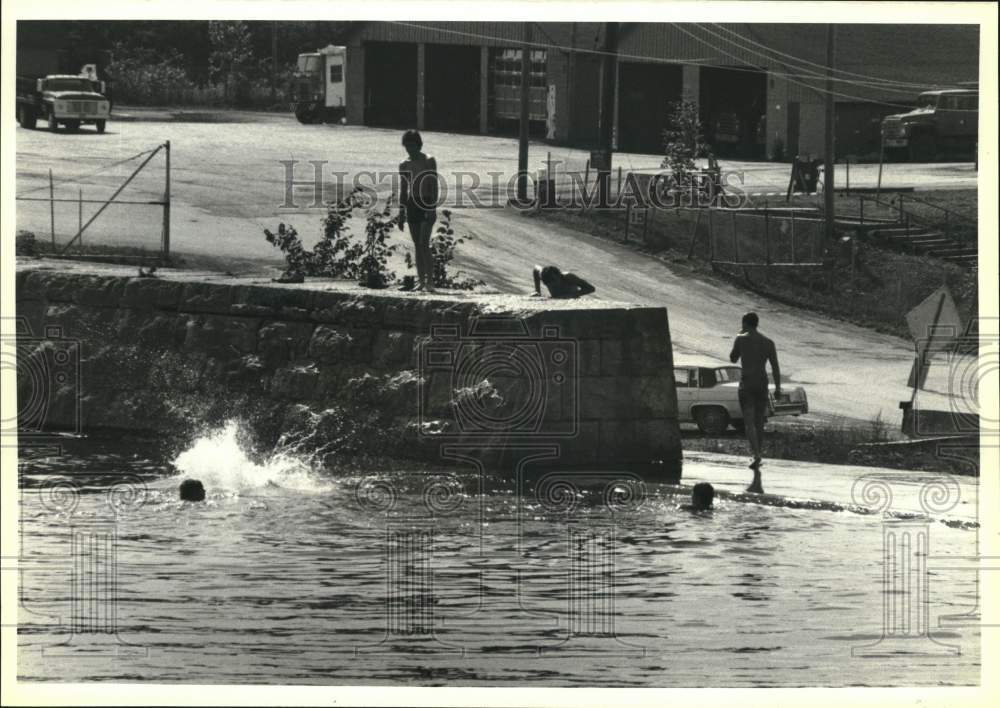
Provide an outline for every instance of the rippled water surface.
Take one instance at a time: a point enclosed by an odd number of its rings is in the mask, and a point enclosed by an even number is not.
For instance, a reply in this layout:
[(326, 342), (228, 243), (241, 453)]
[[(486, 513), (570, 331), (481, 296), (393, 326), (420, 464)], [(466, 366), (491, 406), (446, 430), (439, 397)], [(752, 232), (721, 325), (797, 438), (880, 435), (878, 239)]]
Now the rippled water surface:
[[(976, 608), (975, 573), (949, 568), (948, 558), (974, 555), (976, 531), (930, 522), (929, 603), (930, 636), (905, 641), (905, 655), (860, 656), (894, 651), (901, 645), (883, 642), (883, 603), (888, 599), (920, 603), (912, 588), (883, 583), (883, 523), (881, 517), (721, 501), (712, 513), (692, 514), (670, 487), (648, 484), (643, 491), (616, 489), (608, 500), (599, 486), (580, 496), (555, 487), (545, 493), (504, 480), (481, 482), (474, 473), (315, 474), (291, 457), (252, 462), (241, 453), (231, 429), (205, 439), (179, 456), (132, 444), (71, 440), (62, 456), (22, 450), (22, 578), (18, 670), (22, 680), (241, 683), (487, 685), (745, 686), (979, 684), (979, 629), (964, 617)], [(175, 489), (184, 472), (204, 480), (209, 491), (206, 504), (178, 502)]]

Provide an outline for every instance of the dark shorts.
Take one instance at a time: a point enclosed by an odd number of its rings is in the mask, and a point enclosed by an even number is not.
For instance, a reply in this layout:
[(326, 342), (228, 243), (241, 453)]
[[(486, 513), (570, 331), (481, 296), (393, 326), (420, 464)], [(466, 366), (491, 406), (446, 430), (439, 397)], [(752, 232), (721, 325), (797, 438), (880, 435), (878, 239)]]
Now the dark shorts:
[(741, 408), (745, 411), (752, 407), (754, 414), (761, 417), (766, 416), (769, 404), (769, 396), (767, 388), (748, 388), (746, 389), (741, 387), (738, 391), (738, 397)]
[(434, 208), (428, 209), (420, 206), (413, 202), (408, 202), (406, 206), (406, 218), (409, 223), (416, 224), (427, 222), (433, 223), (436, 219), (436, 212)]

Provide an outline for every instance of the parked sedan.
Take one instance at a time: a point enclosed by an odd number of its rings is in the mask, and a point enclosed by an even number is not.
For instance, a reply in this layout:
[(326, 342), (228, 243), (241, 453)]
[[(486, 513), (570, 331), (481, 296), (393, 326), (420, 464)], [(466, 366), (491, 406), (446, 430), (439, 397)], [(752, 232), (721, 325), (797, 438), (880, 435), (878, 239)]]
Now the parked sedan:
[[(693, 363), (675, 363), (674, 372), (680, 422), (694, 422), (703, 433), (714, 435), (722, 434), (730, 424), (738, 430), (743, 430), (743, 417), (738, 398), (738, 388), (741, 375), (741, 367), (707, 362)], [(773, 383), (770, 388), (768, 416), (785, 415), (799, 415), (808, 413), (808, 401), (806, 392), (802, 387), (784, 388), (779, 399), (775, 399)]]

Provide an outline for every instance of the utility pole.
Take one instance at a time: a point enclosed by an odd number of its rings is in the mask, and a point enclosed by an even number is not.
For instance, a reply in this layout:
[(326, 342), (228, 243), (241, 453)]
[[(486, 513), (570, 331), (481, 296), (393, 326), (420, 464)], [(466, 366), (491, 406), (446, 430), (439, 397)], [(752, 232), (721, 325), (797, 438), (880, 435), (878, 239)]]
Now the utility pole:
[(824, 193), (825, 229), (825, 238), (828, 249), (834, 243), (834, 157), (835, 143), (834, 139), (835, 119), (835, 110), (833, 90), (833, 80), (835, 41), (835, 29), (833, 24), (827, 24), (827, 73), (825, 103), (826, 114), (825, 119)]
[(529, 138), (531, 56), (532, 27), (530, 22), (524, 22), (523, 27), (523, 35), (520, 96), (520, 128), (519, 141), (517, 199), (522, 205), (527, 203), (528, 142)]
[(272, 55), (271, 78), (271, 99), (273, 103), (276, 99), (277, 67), (277, 51), (278, 47), (277, 34), (277, 22), (272, 20)]
[(603, 156), (602, 164), (597, 166), (598, 204), (599, 208), (607, 208), (609, 204), (611, 157), (613, 148), (615, 88), (617, 68), (618, 34), (618, 22), (607, 22), (605, 26), (605, 52), (601, 82), (602, 90), (600, 120), (600, 146)]

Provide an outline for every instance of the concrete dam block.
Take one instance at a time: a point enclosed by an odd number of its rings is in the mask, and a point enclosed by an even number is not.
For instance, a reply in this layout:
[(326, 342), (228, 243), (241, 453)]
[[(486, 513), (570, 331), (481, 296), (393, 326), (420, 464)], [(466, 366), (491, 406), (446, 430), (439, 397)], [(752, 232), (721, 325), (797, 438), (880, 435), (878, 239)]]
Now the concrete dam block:
[[(80, 264), (49, 266), (31, 262), (18, 264), (17, 307), (31, 338), (43, 343), (53, 325), (58, 344), (18, 349), (42, 374), (29, 379), (19, 366), (19, 394), (36, 403), (31, 424), (41, 429), (124, 429), (182, 436), (235, 417), (257, 433), (262, 446), (295, 435), (335, 454), (381, 454), (444, 462), (473, 460), (484, 469), (637, 471), (651, 480), (677, 481), (681, 473), (681, 450), (667, 310), (591, 300), (539, 300), (523, 296), (457, 293), (423, 295), (361, 290), (352, 282), (319, 280), (292, 286), (181, 271), (141, 280), (125, 268)], [(54, 384), (54, 350), (70, 342), (76, 368)]]

